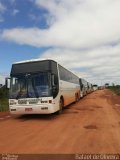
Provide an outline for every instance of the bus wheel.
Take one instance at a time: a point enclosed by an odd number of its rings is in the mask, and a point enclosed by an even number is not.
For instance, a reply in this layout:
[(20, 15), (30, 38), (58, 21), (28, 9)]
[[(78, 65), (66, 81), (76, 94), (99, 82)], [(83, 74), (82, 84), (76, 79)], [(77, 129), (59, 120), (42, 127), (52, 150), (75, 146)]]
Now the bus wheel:
[(78, 94), (75, 94), (75, 102), (78, 102), (79, 100)]
[(59, 109), (58, 113), (61, 114), (64, 106), (64, 102), (63, 98), (60, 98), (59, 105)]
[(80, 98), (83, 98), (83, 92), (80, 93)]

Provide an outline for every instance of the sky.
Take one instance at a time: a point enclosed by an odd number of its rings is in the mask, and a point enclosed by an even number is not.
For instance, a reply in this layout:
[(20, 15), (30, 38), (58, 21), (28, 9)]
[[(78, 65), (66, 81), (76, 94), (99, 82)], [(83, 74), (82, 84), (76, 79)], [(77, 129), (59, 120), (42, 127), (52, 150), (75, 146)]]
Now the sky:
[(106, 83), (111, 83), (120, 84), (120, 0), (0, 0), (0, 83), (4, 83), (4, 77), (9, 76), (12, 63), (24, 60), (35, 59), (40, 58), (49, 58), (55, 60), (68, 69), (72, 71), (79, 76), (94, 84), (104, 85)]

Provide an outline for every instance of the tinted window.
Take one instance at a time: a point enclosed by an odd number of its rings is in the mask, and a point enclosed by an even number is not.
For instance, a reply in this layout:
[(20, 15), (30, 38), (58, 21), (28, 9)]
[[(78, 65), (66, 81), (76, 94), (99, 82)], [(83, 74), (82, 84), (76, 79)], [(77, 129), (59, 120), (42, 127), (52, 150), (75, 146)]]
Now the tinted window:
[(69, 82), (79, 84), (79, 78), (71, 72), (59, 65), (58, 64), (59, 70), (60, 80), (68, 81)]

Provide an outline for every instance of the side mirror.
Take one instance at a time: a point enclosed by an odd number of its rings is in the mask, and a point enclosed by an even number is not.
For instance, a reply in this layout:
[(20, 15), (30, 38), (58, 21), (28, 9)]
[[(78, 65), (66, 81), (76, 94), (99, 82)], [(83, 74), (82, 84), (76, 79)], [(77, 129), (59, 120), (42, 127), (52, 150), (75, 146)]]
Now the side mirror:
[(10, 87), (10, 78), (6, 78), (5, 81), (6, 88), (9, 89)]

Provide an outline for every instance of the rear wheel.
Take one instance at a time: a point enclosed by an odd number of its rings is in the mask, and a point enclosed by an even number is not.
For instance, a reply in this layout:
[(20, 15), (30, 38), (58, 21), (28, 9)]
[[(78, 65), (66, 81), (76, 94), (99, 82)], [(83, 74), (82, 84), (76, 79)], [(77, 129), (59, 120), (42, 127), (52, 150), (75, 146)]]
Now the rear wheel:
[(80, 97), (81, 98), (83, 98), (83, 92), (81, 90)]
[(78, 94), (75, 94), (75, 102), (78, 102), (79, 100)]

